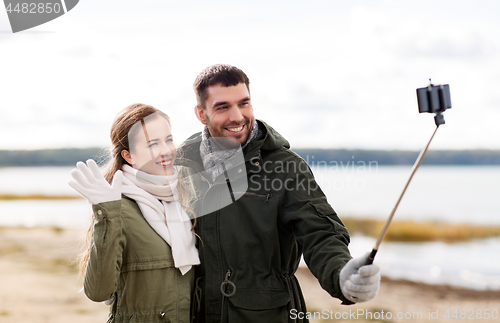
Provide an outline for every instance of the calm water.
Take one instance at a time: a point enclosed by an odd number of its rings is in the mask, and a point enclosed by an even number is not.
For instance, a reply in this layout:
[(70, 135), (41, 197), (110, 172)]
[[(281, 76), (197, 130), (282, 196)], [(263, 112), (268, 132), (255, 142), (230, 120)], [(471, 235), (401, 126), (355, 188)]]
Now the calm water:
[[(427, 167), (418, 170), (396, 213), (395, 219), (428, 220), (499, 225), (500, 221), (500, 167)], [(435, 284), (447, 284), (466, 288), (500, 290), (500, 238), (495, 238), (462, 243), (448, 244), (439, 242), (419, 243), (382, 243), (376, 261), (385, 276)], [(352, 217), (386, 219), (393, 207), (410, 174), (411, 167), (351, 167), (312, 167), (315, 177), (334, 208), (341, 217)], [(84, 229), (90, 212), (90, 207), (84, 199), (60, 201), (0, 201), (0, 225), (15, 226), (55, 226)], [(0, 193), (28, 194), (39, 193), (50, 195), (78, 195), (67, 183), (71, 178), (69, 174), (72, 167), (38, 167), (34, 168), (0, 168)], [(371, 250), (375, 240), (362, 236), (353, 236), (350, 248), (353, 256), (359, 256)]]
[[(415, 174), (396, 212), (395, 219), (412, 220), (429, 220), (453, 222), (488, 224), (500, 224), (500, 167), (464, 167), (422, 166)], [(386, 167), (354, 168), (315, 167), (313, 171), (318, 182), (328, 198), (330, 203), (341, 217), (349, 216), (354, 217), (386, 219), (392, 210), (411, 173), (411, 166)]]

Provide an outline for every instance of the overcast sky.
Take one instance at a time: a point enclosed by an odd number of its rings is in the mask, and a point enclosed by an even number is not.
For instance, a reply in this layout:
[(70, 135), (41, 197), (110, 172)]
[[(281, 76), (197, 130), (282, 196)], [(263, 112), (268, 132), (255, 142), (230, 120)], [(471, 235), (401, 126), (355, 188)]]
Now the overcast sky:
[(192, 84), (197, 74), (206, 66), (217, 63), (227, 63), (240, 67), (250, 77), (252, 100), (256, 117), (265, 121), (288, 139), (293, 147), (304, 147), (421, 150), (435, 128), (432, 114), (418, 114), (415, 88), (427, 86), (429, 77), (436, 84), (450, 84), (453, 108), (445, 113), (446, 124), (440, 128), (432, 145), (433, 149), (500, 149), (500, 6), (495, 0), (457, 1), (422, 0), (416, 1), (174, 1), (84, 0), (62, 17), (24, 32), (12, 34), (4, 6), (0, 10), (0, 149), (28, 149), (109, 146), (109, 129), (114, 116), (127, 105), (138, 102), (151, 104), (170, 115), (173, 121), (173, 132), (177, 143), (202, 128), (192, 111), (196, 105)]

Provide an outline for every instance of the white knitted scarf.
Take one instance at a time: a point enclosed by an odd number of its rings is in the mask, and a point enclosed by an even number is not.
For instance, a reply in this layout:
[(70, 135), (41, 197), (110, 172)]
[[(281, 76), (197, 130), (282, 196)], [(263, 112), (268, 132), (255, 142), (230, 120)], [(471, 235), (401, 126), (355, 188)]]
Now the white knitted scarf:
[(189, 217), (181, 205), (176, 187), (178, 183), (178, 174), (176, 170), (174, 175), (167, 176), (159, 175), (152, 175), (139, 170), (135, 169), (128, 165), (124, 165), (122, 170), (124, 175), (122, 186), (122, 193), (136, 201), (141, 211), (143, 216), (149, 224), (171, 247), (174, 261), (175, 267), (179, 269), (183, 275), (189, 271), (193, 265), (198, 265), (200, 262), (197, 248), (195, 246), (195, 237), (191, 229), (192, 224)]
[(253, 140), (258, 137), (259, 133), (258, 121), (254, 120), (251, 131), (244, 145), (240, 147), (226, 149), (222, 150), (216, 143), (215, 139), (211, 136), (207, 126), (205, 126), (202, 132), (202, 140), (200, 146), (200, 155), (203, 161), (204, 169), (210, 172), (214, 181), (218, 176), (224, 172), (224, 168), (223, 165), (228, 168), (232, 168), (232, 160), (240, 160), (237, 158), (232, 159), (233, 156), (244, 148)]

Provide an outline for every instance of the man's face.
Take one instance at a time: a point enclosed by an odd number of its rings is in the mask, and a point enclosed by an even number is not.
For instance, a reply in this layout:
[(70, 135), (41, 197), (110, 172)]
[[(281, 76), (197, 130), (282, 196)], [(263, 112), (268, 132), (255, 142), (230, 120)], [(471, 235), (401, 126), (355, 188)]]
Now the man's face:
[(205, 110), (199, 106), (196, 107), (196, 112), (199, 119), (203, 124), (207, 125), (209, 132), (219, 145), (228, 148), (227, 144), (217, 141), (217, 137), (222, 137), (237, 140), (241, 146), (245, 143), (252, 129), (254, 121), (253, 109), (251, 105), (249, 92), (245, 83), (240, 83), (235, 86), (224, 87), (220, 84), (211, 86), (207, 89), (208, 97), (205, 103)]

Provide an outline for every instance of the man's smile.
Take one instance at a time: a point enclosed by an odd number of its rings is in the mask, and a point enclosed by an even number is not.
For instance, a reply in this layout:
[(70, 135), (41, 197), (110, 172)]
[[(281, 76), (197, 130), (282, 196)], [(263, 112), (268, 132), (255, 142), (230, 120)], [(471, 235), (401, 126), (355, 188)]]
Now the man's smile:
[(243, 131), (245, 127), (245, 125), (240, 125), (242, 126), (234, 127), (227, 127), (225, 128), (226, 130), (235, 134), (237, 134)]

